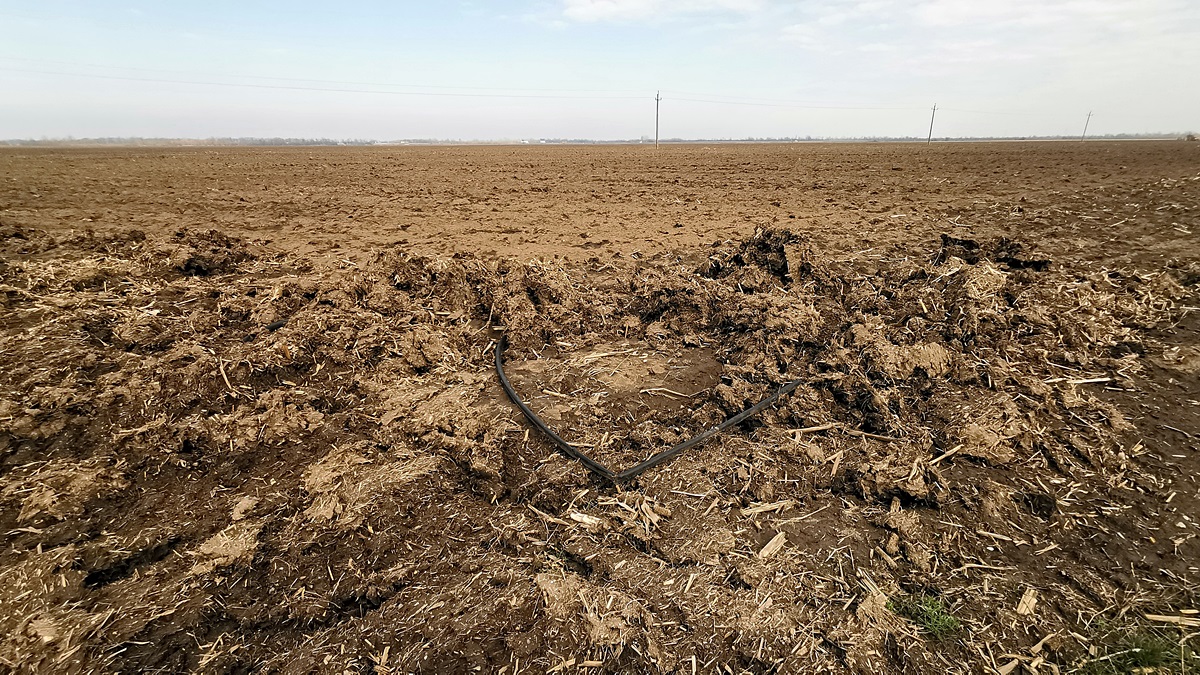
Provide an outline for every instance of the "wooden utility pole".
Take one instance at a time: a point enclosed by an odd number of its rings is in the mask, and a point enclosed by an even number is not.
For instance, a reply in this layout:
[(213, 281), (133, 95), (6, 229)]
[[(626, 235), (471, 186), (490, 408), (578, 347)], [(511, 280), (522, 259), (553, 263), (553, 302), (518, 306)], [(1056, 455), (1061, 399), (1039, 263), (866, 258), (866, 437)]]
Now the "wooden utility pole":
[(1081, 136), (1081, 142), (1085, 140), (1087, 131), (1093, 112), (1089, 111), (1085, 120), (1085, 124), (1083, 132)]
[(659, 146), (659, 106), (661, 99), (661, 92), (656, 92), (656, 96), (655, 100), (656, 104), (655, 119), (655, 146), (657, 150)]
[(932, 109), (931, 120), (928, 137), (927, 139), (927, 143), (931, 143), (933, 129), (934, 127), (934, 121), (936, 114), (937, 106), (935, 102)]

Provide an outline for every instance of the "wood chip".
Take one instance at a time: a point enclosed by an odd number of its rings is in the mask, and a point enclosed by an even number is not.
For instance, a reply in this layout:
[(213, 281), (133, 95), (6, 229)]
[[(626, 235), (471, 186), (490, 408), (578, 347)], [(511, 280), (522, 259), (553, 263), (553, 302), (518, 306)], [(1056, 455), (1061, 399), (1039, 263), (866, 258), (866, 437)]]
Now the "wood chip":
[(787, 535), (783, 532), (779, 532), (760, 550), (759, 557), (764, 558), (768, 558), (782, 549), (787, 542)]
[(690, 398), (692, 395), (687, 394), (663, 387), (656, 387), (639, 390), (641, 394), (662, 395), (669, 397), (680, 398)]
[(1030, 648), (1030, 653), (1036, 656), (1040, 653), (1047, 642), (1049, 640), (1057, 634), (1055, 633), (1051, 633), (1042, 638), (1037, 644)]
[(942, 454), (934, 459), (930, 462), (930, 466), (936, 465), (939, 462), (957, 453), (963, 446), (961, 443), (950, 450)]
[(536, 514), (548, 522), (563, 525), (570, 525), (570, 523), (566, 521), (541, 511), (535, 507), (530, 505), (527, 507)]
[(1035, 552), (1035, 554), (1039, 556), (1044, 554), (1050, 551), (1060, 548), (1059, 543), (1053, 543)]
[(794, 435), (794, 436), (806, 433), (811, 433), (829, 430), (842, 426), (841, 423), (831, 422), (829, 423), (804, 428), (790, 429), (787, 432)]
[(1200, 627), (1200, 618), (1180, 616), (1149, 614), (1145, 614), (1145, 618), (1150, 621), (1164, 623), (1168, 623), (1188, 627)]
[(874, 552), (886, 563), (889, 568), (894, 569), (898, 569), (898, 563), (879, 546), (874, 546)]
[(840, 450), (832, 456), (833, 465), (831, 471), (831, 477), (836, 477), (840, 465), (844, 450)]
[(594, 530), (606, 529), (606, 524), (604, 520), (598, 517), (578, 512), (573, 512), (569, 514), (569, 518), (574, 521), (582, 524), (588, 528)]
[(868, 438), (888, 442), (898, 442), (904, 439), (899, 438), (876, 434), (853, 429), (843, 429), (843, 432), (851, 436)]
[(1032, 588), (1027, 588), (1022, 597), (1016, 609), (1017, 614), (1022, 615), (1028, 615), (1032, 614), (1036, 606), (1038, 595), (1037, 591)]
[(763, 504), (758, 504), (746, 509), (742, 510), (743, 515), (751, 515), (768, 512), (784, 510), (794, 504), (793, 500), (788, 499), (776, 502)]
[(954, 573), (963, 572), (967, 570), (977, 569), (993, 571), (1010, 571), (1018, 568), (1011, 566), (997, 566), (975, 563), (968, 563), (951, 571)]
[(219, 372), (229, 392), (235, 399), (239, 397), (238, 392), (234, 390), (226, 373), (224, 366), (224, 360), (219, 358), (218, 357)]
[(606, 352), (597, 353), (584, 356), (581, 360), (585, 362), (592, 361), (610, 356), (632, 354), (637, 351), (634, 349), (626, 349), (626, 350)]
[(1010, 537), (1000, 534), (987, 531), (980, 529), (981, 530), (976, 530), (977, 534), (985, 536), (998, 540), (1013, 542), (1014, 540)]

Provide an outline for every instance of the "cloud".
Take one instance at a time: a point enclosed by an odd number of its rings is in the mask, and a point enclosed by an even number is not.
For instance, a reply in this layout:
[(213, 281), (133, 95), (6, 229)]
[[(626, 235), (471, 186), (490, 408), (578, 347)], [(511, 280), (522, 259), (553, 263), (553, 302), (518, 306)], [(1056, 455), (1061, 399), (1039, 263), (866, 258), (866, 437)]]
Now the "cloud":
[(579, 22), (613, 22), (643, 20), (658, 20), (689, 15), (720, 13), (752, 14), (763, 7), (762, 0), (562, 0), (562, 16), (569, 20)]
[(941, 27), (988, 26), (995, 28), (1012, 27), (1050, 27), (1055, 26), (1077, 28), (1081, 26), (1103, 24), (1119, 28), (1136, 26), (1176, 2), (1171, 1), (1151, 0), (1134, 1), (1126, 0), (1070, 0), (1054, 2), (1043, 0), (1008, 0), (1004, 2), (979, 2), (975, 0), (927, 0), (917, 5), (915, 16), (922, 24)]
[(972, 0), (811, 0), (797, 4), (771, 3), (770, 8), (783, 14), (774, 31), (777, 40), (816, 58), (835, 56), (848, 59), (847, 66), (873, 68), (938, 77), (969, 72), (976, 79), (999, 78), (1014, 79), (1024, 67), (1029, 78), (1048, 77), (1075, 69), (1077, 63), (1091, 61), (1112, 69), (1124, 62), (1143, 63), (1167, 45), (1182, 47), (1197, 30), (1182, 27), (1200, 25), (1200, 4), (1191, 0), (1005, 0), (1001, 3)]

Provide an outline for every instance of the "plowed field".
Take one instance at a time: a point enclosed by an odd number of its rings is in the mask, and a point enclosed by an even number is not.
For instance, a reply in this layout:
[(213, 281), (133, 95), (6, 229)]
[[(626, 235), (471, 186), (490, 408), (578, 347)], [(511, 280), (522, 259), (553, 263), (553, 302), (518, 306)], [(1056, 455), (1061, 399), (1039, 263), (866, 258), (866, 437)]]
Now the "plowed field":
[[(548, 673), (1031, 673), (1196, 672), (1200, 611), (1200, 144), (1180, 142), (502, 147), (0, 149), (0, 669), (22, 672)], [(502, 392), (494, 352), (504, 337), (506, 371), (520, 397), (569, 444), (616, 472), (717, 425), (797, 381), (767, 410), (627, 481), (612, 482), (557, 449)]]

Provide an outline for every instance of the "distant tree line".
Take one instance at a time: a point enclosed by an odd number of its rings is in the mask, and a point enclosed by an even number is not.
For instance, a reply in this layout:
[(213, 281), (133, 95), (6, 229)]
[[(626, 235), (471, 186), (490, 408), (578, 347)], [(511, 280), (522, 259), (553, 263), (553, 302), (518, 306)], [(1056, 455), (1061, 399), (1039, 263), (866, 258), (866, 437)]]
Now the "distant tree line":
[[(411, 145), (502, 144), (645, 144), (654, 142), (646, 139), (599, 140), (582, 138), (543, 138), (487, 140), (439, 139), (428, 138), (381, 141), (365, 139), (296, 138), (282, 137), (230, 137), (198, 139), (124, 137), (82, 138), (60, 138), (20, 139), (0, 140), (0, 145), (15, 146), (182, 146), (344, 146)], [(852, 137), (795, 136), (787, 137), (703, 138), (663, 138), (660, 143), (772, 143), (827, 142), (907, 142), (924, 141), (925, 137), (907, 136), (858, 136)], [(1161, 140), (1174, 139), (1194, 141), (1197, 136), (1192, 132), (1174, 133), (1111, 134), (1088, 136), (1088, 140)], [(938, 141), (1008, 141), (1031, 140), (1079, 140), (1079, 136), (974, 136), (970, 137), (934, 137)]]
[(362, 146), (377, 145), (378, 141), (366, 139), (294, 138), (276, 137), (233, 137), (197, 139), (124, 137), (79, 138), (13, 139), (0, 141), (0, 144), (24, 146), (59, 145), (109, 145), (132, 146)]

